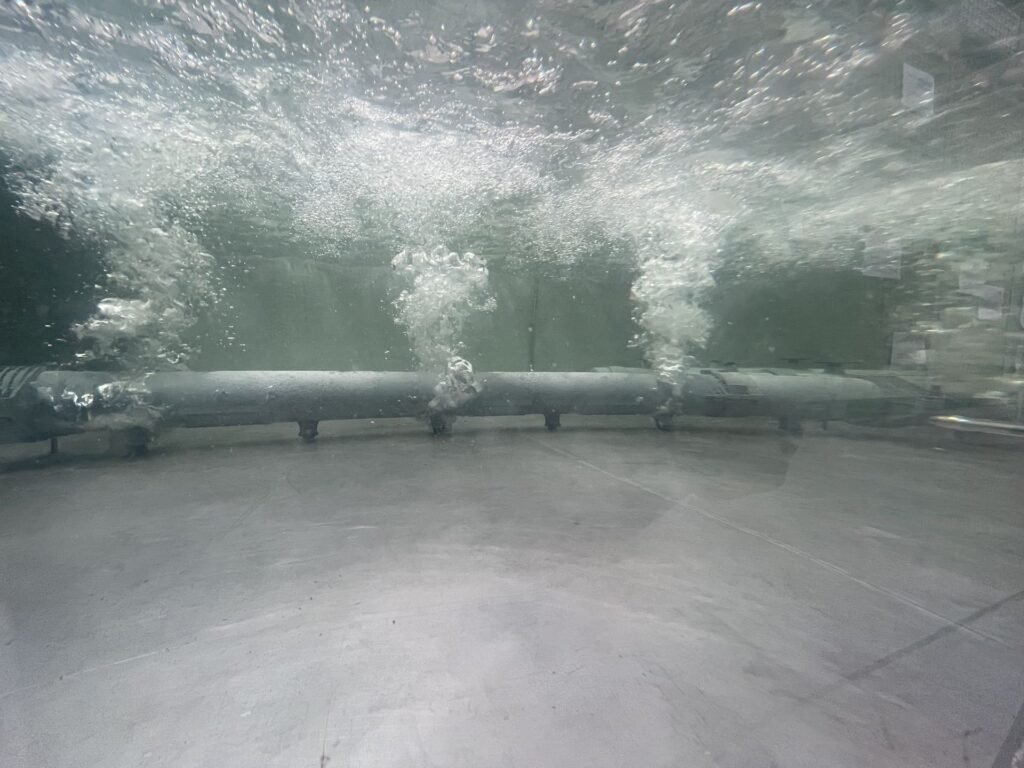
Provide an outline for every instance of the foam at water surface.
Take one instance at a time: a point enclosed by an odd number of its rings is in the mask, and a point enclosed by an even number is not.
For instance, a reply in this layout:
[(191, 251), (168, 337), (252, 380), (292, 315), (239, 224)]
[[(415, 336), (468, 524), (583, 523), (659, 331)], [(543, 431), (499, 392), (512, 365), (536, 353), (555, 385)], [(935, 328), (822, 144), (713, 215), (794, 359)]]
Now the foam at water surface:
[[(396, 306), (420, 362), (443, 371), (474, 314), (487, 306), (486, 274), (467, 266), (467, 251), (523, 261), (585, 264), (597, 254), (618, 259), (635, 271), (636, 317), (649, 361), (671, 376), (708, 329), (701, 301), (727, 243), (741, 240), (765, 263), (786, 258), (838, 258), (832, 243), (872, 227), (906, 238), (971, 235), (1012, 238), (1018, 226), (1022, 151), (1019, 40), (1000, 26), (997, 56), (974, 15), (921, 2), (861, 15), (839, 0), (808, 5), (635, 2), (430, 3), (392, 2), (186, 0), (162, 3), (8, 3), (0, 6), (0, 146), (25, 213), (106, 244), (108, 301), (76, 329), (86, 356), (114, 357), (131, 366), (175, 364), (189, 358), (190, 330), (205, 308), (220, 301), (217, 264), (270, 253), (386, 263), (400, 250), (428, 259)], [(899, 71), (925, 59), (937, 84), (935, 115), (922, 117), (900, 106)], [(964, 135), (994, 137), (968, 145), (955, 139)]]

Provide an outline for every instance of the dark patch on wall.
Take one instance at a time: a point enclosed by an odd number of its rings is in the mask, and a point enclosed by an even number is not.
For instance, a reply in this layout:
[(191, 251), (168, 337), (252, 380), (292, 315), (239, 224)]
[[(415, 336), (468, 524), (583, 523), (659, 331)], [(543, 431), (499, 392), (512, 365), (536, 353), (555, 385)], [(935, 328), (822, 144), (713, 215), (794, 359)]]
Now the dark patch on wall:
[(4, 177), (0, 175), (0, 365), (67, 363), (73, 360), (74, 340), (69, 327), (89, 316), (97, 303), (99, 290), (95, 287), (103, 273), (99, 248), (71, 237), (64, 237), (49, 223), (32, 220), (18, 211), (16, 197), (8, 186)]
[(817, 268), (802, 266), (765, 268), (743, 274), (726, 271), (716, 276), (716, 285), (708, 294), (704, 303), (712, 318), (713, 326), (702, 356), (707, 361), (733, 362), (741, 366), (783, 366), (810, 367), (825, 361), (843, 362), (858, 367), (884, 367), (889, 362), (890, 315), (898, 286), (894, 282), (867, 277), (855, 270), (836, 267)]

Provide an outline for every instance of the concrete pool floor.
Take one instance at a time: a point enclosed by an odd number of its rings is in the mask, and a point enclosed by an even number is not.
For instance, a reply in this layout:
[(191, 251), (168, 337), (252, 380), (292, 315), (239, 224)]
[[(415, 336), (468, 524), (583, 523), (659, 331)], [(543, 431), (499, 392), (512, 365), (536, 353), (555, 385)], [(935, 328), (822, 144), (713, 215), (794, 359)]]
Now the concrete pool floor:
[(1024, 456), (1020, 450), (955, 444), (944, 435), (905, 441), (815, 430), (798, 439), (759, 428), (652, 430), (639, 419), (566, 419), (564, 430), (548, 434), (536, 419), (460, 421), (450, 439), (433, 439), (415, 422), (325, 425), (317, 445), (299, 444), (292, 425), (173, 433), (145, 460), (123, 460), (100, 455), (92, 435), (69, 440), (56, 460), (33, 462), (42, 445), (4, 449), (0, 479), (0, 766), (374, 766), (1010, 766), (1019, 737), (1024, 675)]

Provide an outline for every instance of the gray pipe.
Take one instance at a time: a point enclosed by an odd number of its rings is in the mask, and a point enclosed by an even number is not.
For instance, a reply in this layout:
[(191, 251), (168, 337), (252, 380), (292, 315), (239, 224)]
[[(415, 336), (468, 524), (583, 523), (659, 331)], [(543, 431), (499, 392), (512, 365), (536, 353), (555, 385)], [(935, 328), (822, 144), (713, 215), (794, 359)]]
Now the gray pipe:
[(158, 372), (125, 379), (106, 373), (19, 368), (0, 369), (0, 442), (40, 440), (94, 429), (152, 431), (162, 427), (197, 427), (298, 422), (305, 438), (313, 439), (318, 421), (402, 417), (427, 417), (435, 431), (446, 431), (456, 416), (543, 415), (549, 428), (557, 427), (560, 413), (595, 415), (648, 414), (662, 427), (675, 414), (729, 417), (776, 416), (782, 425), (798, 423), (799, 419), (850, 420), (937, 413), (942, 399), (900, 379), (882, 374), (843, 375), (766, 369), (730, 371), (703, 370), (685, 375), (681, 383), (671, 388), (650, 372), (599, 371), (580, 373), (495, 372), (476, 374), (471, 386), (454, 401), (438, 399), (438, 376), (424, 373), (282, 371)]

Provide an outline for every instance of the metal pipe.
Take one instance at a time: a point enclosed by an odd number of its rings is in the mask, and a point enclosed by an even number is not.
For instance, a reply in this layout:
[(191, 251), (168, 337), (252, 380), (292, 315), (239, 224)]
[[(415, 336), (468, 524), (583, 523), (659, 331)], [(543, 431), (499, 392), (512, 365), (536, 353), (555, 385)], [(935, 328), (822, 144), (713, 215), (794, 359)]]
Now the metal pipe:
[(645, 414), (654, 416), (660, 426), (667, 426), (673, 414), (729, 417), (774, 416), (789, 429), (799, 428), (799, 419), (852, 420), (935, 414), (941, 409), (942, 399), (900, 378), (880, 374), (842, 375), (770, 369), (750, 370), (702, 370), (686, 374), (675, 387), (661, 381), (652, 372), (603, 370), (574, 373), (498, 372), (476, 374), (455, 397), (440, 397), (444, 383), (435, 374), (403, 372), (233, 371), (205, 372), (156, 372), (126, 379), (106, 373), (21, 368), (0, 370), (0, 442), (39, 440), (95, 429), (152, 431), (162, 427), (197, 427), (296, 422), (304, 439), (315, 439), (318, 421), (402, 417), (427, 417), (436, 433), (447, 431), (456, 416), (543, 415), (548, 428), (557, 428), (560, 414), (612, 415)]

